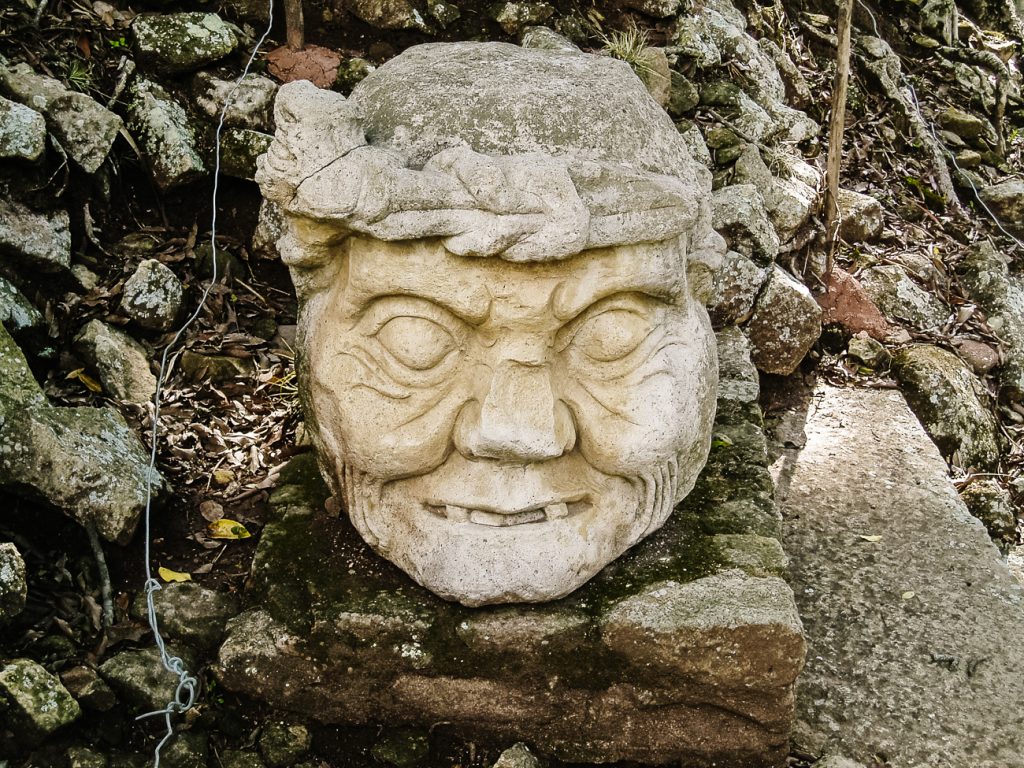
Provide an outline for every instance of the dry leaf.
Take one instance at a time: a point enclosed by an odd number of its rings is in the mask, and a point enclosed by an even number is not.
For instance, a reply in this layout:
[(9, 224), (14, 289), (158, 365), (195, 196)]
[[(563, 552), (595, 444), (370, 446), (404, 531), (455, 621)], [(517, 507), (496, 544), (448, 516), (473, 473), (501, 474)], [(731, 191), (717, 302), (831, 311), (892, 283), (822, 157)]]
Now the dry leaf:
[(209, 537), (216, 539), (225, 539), (232, 540), (249, 538), (251, 535), (244, 525), (236, 521), (224, 518), (211, 522), (208, 527)]
[(66, 380), (77, 379), (89, 390), (97, 394), (102, 393), (103, 389), (101, 385), (94, 379), (85, 373), (83, 367), (70, 372), (65, 376)]
[(166, 582), (180, 582), (191, 581), (191, 574), (172, 570), (159, 566), (158, 571), (159, 576)]

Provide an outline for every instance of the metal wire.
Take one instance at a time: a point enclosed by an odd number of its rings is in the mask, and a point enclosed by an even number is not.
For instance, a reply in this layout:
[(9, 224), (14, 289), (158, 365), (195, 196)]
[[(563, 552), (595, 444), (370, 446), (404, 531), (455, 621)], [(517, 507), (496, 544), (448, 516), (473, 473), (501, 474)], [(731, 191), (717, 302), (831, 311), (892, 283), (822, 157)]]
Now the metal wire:
[(211, 277), (196, 307), (163, 351), (154, 397), (150, 438), (150, 459), (146, 477), (146, 502), (144, 516), (144, 549), (146, 580), (144, 586), (147, 604), (147, 616), (164, 669), (179, 677), (173, 698), (164, 708), (140, 715), (135, 720), (140, 720), (161, 715), (165, 717), (166, 733), (155, 747), (153, 768), (159, 768), (161, 750), (174, 734), (172, 715), (185, 713), (193, 707), (197, 698), (198, 680), (187, 669), (182, 659), (169, 653), (159, 629), (153, 595), (163, 587), (152, 575), (151, 556), (151, 509), (156, 465), (161, 397), (167, 373), (169, 355), (188, 329), (200, 315), (212, 289), (218, 278), (217, 253), (217, 207), (221, 161), (221, 136), (227, 113), (241, 84), (249, 72), (257, 54), (269, 35), (273, 24), (273, 0), (268, 0), (268, 20), (266, 29), (254, 47), (240, 76), (226, 98), (220, 114), (215, 136), (211, 228)]

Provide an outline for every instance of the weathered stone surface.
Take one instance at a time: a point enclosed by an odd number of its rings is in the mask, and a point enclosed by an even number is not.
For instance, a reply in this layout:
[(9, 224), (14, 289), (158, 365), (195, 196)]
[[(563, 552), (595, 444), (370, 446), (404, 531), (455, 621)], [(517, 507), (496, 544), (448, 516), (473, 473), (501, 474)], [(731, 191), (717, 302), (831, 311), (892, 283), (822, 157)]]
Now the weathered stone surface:
[(259, 755), (253, 752), (246, 752), (234, 750), (227, 750), (221, 754), (221, 759), (223, 768), (266, 768), (266, 764), (262, 760)]
[(891, 356), (887, 349), (879, 342), (871, 338), (864, 332), (861, 336), (856, 336), (850, 339), (847, 350), (849, 356), (871, 369), (880, 370), (886, 369), (891, 361)]
[[(984, 375), (988, 373), (1000, 364), (1000, 356), (998, 351), (988, 344), (971, 339), (956, 339), (953, 343), (963, 359), (977, 374)], [(1015, 399), (1019, 399), (1019, 395), (1015, 395)]]
[(701, 104), (719, 108), (743, 136), (752, 141), (761, 141), (774, 131), (776, 124), (766, 110), (737, 85), (727, 79), (702, 83), (700, 90)]
[(758, 188), (750, 184), (740, 184), (722, 188), (713, 193), (713, 226), (725, 237), (730, 248), (751, 258), (760, 265), (772, 264), (778, 253), (780, 245), (779, 237), (768, 218), (763, 198)]
[(76, 351), (86, 362), (106, 391), (112, 396), (129, 402), (144, 403), (151, 401), (156, 391), (156, 378), (150, 368), (150, 356), (142, 345), (124, 332), (95, 319), (85, 325), (75, 337), (74, 346)]
[(224, 126), (268, 132), (273, 130), (273, 101), (279, 85), (263, 75), (249, 74), (239, 84), (233, 79), (222, 79), (209, 72), (199, 72), (194, 79), (192, 87), (196, 105), (215, 123), (220, 120), (225, 105), (230, 97), (230, 105), (224, 115)]
[(637, 73), (654, 100), (662, 107), (668, 106), (671, 90), (671, 77), (672, 71), (664, 48), (647, 46), (637, 56)]
[(934, 330), (944, 325), (950, 312), (935, 295), (919, 287), (900, 266), (892, 264), (868, 268), (860, 274), (860, 283), (867, 295), (889, 320), (895, 322), (906, 322), (921, 330)]
[(17, 260), (27, 267), (46, 273), (64, 272), (69, 268), (71, 243), (70, 223), (67, 211), (60, 210), (49, 213), (38, 213), (19, 202), (5, 196), (0, 189), (0, 254), (7, 255)]
[(109, 768), (107, 757), (101, 752), (85, 747), (76, 747), (69, 747), (66, 754), (68, 768)]
[(76, 666), (61, 672), (60, 676), (62, 682), (65, 687), (82, 707), (97, 711), (108, 711), (116, 705), (117, 701), (116, 696), (107, 684), (92, 667)]
[(709, 306), (709, 313), (713, 323), (718, 327), (733, 324), (743, 324), (749, 319), (754, 309), (754, 303), (770, 274), (769, 268), (759, 266), (750, 259), (735, 251), (728, 251), (725, 257), (721, 269), (716, 272), (716, 292), (713, 301)]
[(759, 369), (767, 373), (787, 375), (795, 370), (821, 334), (821, 309), (807, 288), (778, 265), (772, 265), (768, 281), (758, 297), (754, 311), (745, 329), (751, 343), (753, 360)]
[(41, 313), (14, 285), (4, 278), (0, 276), (0, 322), (21, 346), (33, 345), (41, 353), (47, 341), (46, 324)]
[(993, 416), (987, 405), (988, 394), (959, 358), (951, 352), (931, 345), (920, 344), (909, 347), (894, 358), (893, 367), (908, 402), (944, 456), (950, 461), (956, 453), (961, 464), (966, 467), (993, 468), (998, 458), (998, 430)]
[(1016, 542), (1017, 517), (1008, 494), (993, 478), (977, 478), (960, 491), (960, 497), (971, 514), (982, 522), (997, 545), (1005, 554)]
[(838, 199), (840, 211), (840, 235), (846, 241), (852, 243), (873, 241), (881, 235), (883, 228), (883, 213), (881, 205), (874, 197), (850, 190), (840, 189)]
[(1006, 257), (1001, 254), (987, 241), (969, 248), (957, 268), (957, 274), (969, 297), (983, 309), (993, 330), (1008, 343), (999, 373), (1000, 393), (1005, 398), (1018, 401), (1024, 399), (1024, 285), (1017, 276), (1011, 276)]
[(821, 386), (808, 401), (807, 446), (780, 462), (779, 490), (794, 588), (808, 638), (808, 663), (798, 682), (795, 746), (803, 752), (842, 754), (871, 765), (879, 754), (894, 768), (962, 768), (1004, 768), (1020, 763), (1024, 725), (1024, 653), (1018, 640), (1024, 631), (1024, 594), (1004, 566), (981, 524), (969, 516), (949, 481), (946, 467), (898, 392), (872, 389), (837, 389)]
[(106, 158), (117, 135), (123, 126), (121, 118), (83, 93), (69, 90), (55, 79), (37, 74), (25, 63), (6, 68), (0, 67), (0, 86), (11, 98), (40, 113), (45, 117), (47, 126), (63, 149), (87, 173), (94, 173)]
[(145, 70), (158, 74), (173, 74), (192, 71), (230, 54), (237, 45), (237, 38), (228, 25), (216, 14), (198, 12), (136, 16), (131, 26), (138, 61)]
[[(220, 171), (228, 175), (249, 180), (254, 180), (257, 169), (257, 159), (270, 147), (273, 137), (262, 132), (246, 129), (231, 128), (223, 131), (221, 137), (221, 148)], [(213, 165), (212, 157), (209, 165)]]
[[(935, 38), (946, 46), (952, 46), (956, 44), (958, 37), (958, 27), (959, 17), (956, 3), (952, 0), (926, 0), (919, 7), (919, 23), (922, 31)], [(940, 125), (943, 124), (940, 114)]]
[(26, 106), (0, 97), (0, 159), (18, 159), (34, 161), (41, 157), (46, 147), (46, 123), (41, 114)]
[(1015, 178), (981, 188), (979, 194), (981, 198), (1004, 227), (1018, 235), (1024, 233), (1024, 180)]
[(144, 78), (139, 78), (134, 83), (128, 108), (128, 127), (145, 156), (154, 179), (159, 187), (165, 190), (197, 179), (205, 173), (206, 169), (198, 150), (195, 130), (185, 109), (159, 84)]
[(826, 291), (818, 294), (816, 298), (823, 311), (822, 320), (824, 324), (838, 323), (853, 334), (865, 332), (877, 340), (884, 340), (893, 331), (888, 322), (858, 280), (840, 268), (835, 267), (830, 274), (823, 276)]
[(166, 768), (207, 768), (209, 748), (207, 734), (201, 730), (194, 728), (187, 730), (181, 730), (176, 733), (174, 739), (169, 742), (161, 752), (160, 765)]
[[(122, 651), (101, 664), (98, 671), (114, 690), (121, 700), (137, 711), (144, 712), (162, 709), (174, 699), (179, 677), (164, 668), (158, 650), (154, 646), (141, 649)], [(195, 670), (195, 661), (190, 651), (182, 646), (171, 643), (168, 647), (169, 652), (183, 660), (186, 669)]]
[(430, 752), (429, 730), (421, 728), (386, 729), (371, 749), (371, 755), (379, 763), (396, 768), (417, 768), (426, 764)]
[(356, 17), (376, 27), (383, 29), (411, 29), (416, 28), (425, 29), (426, 24), (415, 3), (410, 0), (345, 0), (345, 5)]
[(0, 547), (0, 626), (8, 622), (20, 613), (25, 605), (27, 594), (27, 586), (25, 568), (25, 564), (16, 546), (9, 542), (1, 542)]
[(520, 742), (503, 751), (492, 767), (493, 768), (540, 768), (540, 761), (532, 753), (527, 745)]
[(259, 747), (261, 755), (269, 768), (284, 768), (294, 763), (309, 751), (312, 741), (312, 737), (309, 731), (304, 725), (279, 721), (273, 721), (265, 724), (259, 739)]
[(252, 361), (224, 355), (205, 355), (187, 350), (181, 357), (181, 369), (188, 379), (193, 382), (208, 381), (214, 383), (227, 381), (240, 377), (250, 376), (254, 371)]
[[(220, 656), (219, 678), (229, 688), (263, 697), (274, 705), (331, 723), (377, 722), (427, 726), (442, 720), (463, 735), (510, 741), (526, 739), (541, 752), (574, 762), (625, 759), (659, 763), (682, 758), (684, 765), (773, 765), (785, 759), (792, 681), (802, 664), (800, 630), (788, 588), (776, 577), (755, 575), (728, 565), (744, 558), (753, 573), (765, 572), (764, 543), (774, 543), (778, 525), (757, 404), (757, 379), (741, 331), (728, 329), (720, 346), (723, 380), (712, 455), (695, 488), (667, 524), (566, 599), (539, 606), (508, 606), (472, 609), (439, 600), (368, 549), (344, 518), (323, 513), (325, 494), (309, 456), (286, 467), (271, 500), (280, 518), (264, 528), (246, 598), (249, 609), (231, 622)], [(675, 610), (660, 614), (654, 592), (665, 584)], [(691, 592), (703, 608), (690, 610), (678, 599)], [(710, 599), (718, 586), (728, 602)], [(771, 675), (752, 674), (776, 663)]]
[[(205, 588), (193, 582), (164, 584), (154, 595), (154, 603), (162, 632), (167, 637), (179, 641), (201, 653), (213, 649), (222, 638), (227, 621), (239, 612), (239, 602), (236, 597), (225, 592)], [(144, 593), (140, 593), (133, 604), (132, 609), (134, 615), (141, 619), (146, 617), (146, 601)]]
[(181, 310), (183, 301), (183, 286), (171, 269), (155, 259), (147, 259), (140, 263), (130, 278), (125, 282), (120, 303), (122, 311), (142, 327), (151, 330), (162, 331), (167, 330), (173, 325)]
[(494, 4), (490, 10), (491, 16), (509, 36), (521, 33), (525, 28), (543, 23), (554, 14), (554, 7), (546, 2), (539, 2), (531, 0), (508, 0)]
[[(0, 441), (0, 488), (43, 500), (57, 507), (82, 524), (94, 523), (103, 538), (125, 544), (131, 537), (145, 504), (148, 459), (135, 435), (118, 412), (111, 409), (50, 407), (34, 379), (22, 354), (5, 330), (0, 326)], [(153, 488), (155, 497), (163, 491), (163, 479), (153, 472)]]
[(35, 662), (28, 659), (14, 659), (0, 670), (0, 701), (4, 706), (6, 716), (3, 726), (21, 731), (21, 738), (29, 742), (41, 740), (60, 728), (76, 720), (81, 712), (79, 706), (54, 675)]

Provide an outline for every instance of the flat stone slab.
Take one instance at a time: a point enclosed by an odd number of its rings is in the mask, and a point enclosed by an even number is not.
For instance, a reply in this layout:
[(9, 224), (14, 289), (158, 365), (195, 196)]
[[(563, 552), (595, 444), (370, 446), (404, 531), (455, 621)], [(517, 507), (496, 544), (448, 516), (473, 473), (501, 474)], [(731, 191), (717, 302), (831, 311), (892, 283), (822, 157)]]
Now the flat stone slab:
[(870, 765), (876, 754), (893, 768), (1007, 768), (1024, 765), (1024, 597), (981, 524), (969, 515), (948, 478), (946, 465), (898, 391), (820, 387), (814, 392), (806, 425), (807, 445), (780, 458), (779, 494), (784, 517), (784, 543), (791, 558), (791, 577), (808, 638), (808, 665), (798, 682), (796, 746), (814, 753), (840, 753)]
[(226, 687), (322, 722), (355, 725), (377, 723), (431, 727), (439, 724), (460, 737), (509, 744), (522, 740), (541, 752), (569, 762), (633, 761), (690, 765), (779, 766), (788, 754), (795, 680), (804, 662), (804, 641), (791, 590), (781, 576), (786, 569), (757, 399), (757, 379), (743, 336), (735, 329), (720, 337), (723, 381), (711, 458), (694, 490), (665, 525), (569, 597), (548, 604), (469, 608), (440, 600), (366, 547), (345, 517), (325, 512), (326, 495), (311, 455), (296, 458), (284, 471), (272, 501), (281, 516), (263, 530), (246, 595), (248, 610), (232, 621), (220, 652), (219, 676)]

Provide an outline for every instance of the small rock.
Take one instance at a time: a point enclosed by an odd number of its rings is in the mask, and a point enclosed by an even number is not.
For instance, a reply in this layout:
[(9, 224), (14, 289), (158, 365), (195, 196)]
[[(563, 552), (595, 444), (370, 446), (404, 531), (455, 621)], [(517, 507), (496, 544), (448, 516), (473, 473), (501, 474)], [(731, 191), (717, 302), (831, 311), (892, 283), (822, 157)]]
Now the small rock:
[[(958, 39), (958, 29), (959, 17), (957, 8), (954, 0), (926, 0), (919, 7), (919, 21), (922, 32), (933, 37), (946, 46), (954, 46)], [(939, 122), (943, 125), (941, 115)]]
[(982, 163), (982, 156), (980, 152), (970, 149), (964, 149), (956, 153), (955, 157), (957, 165), (962, 169), (973, 170), (978, 168)]
[(40, 741), (58, 729), (76, 720), (80, 715), (81, 711), (78, 705), (56, 677), (34, 661), (27, 659), (15, 659), (0, 670), (0, 701), (4, 702), (12, 725), (16, 725), (24, 734), (25, 741), (29, 743)]
[(46, 335), (46, 324), (41, 313), (15, 286), (4, 278), (0, 276), (0, 322), (21, 346), (42, 346)]
[(700, 98), (698, 89), (688, 78), (673, 69), (670, 74), (670, 84), (668, 101), (665, 107), (671, 117), (678, 119), (698, 107)]
[(251, 361), (228, 356), (208, 355), (187, 351), (182, 354), (180, 365), (182, 371), (190, 381), (197, 382), (206, 381), (216, 383), (228, 381), (240, 377), (249, 377), (253, 371), (253, 365)]
[(988, 406), (986, 392), (960, 359), (953, 353), (932, 345), (919, 344), (910, 347), (896, 356), (892, 366), (908, 402), (929, 435), (947, 460), (953, 460), (956, 453), (963, 468), (992, 469), (998, 461), (999, 451), (997, 424)]
[(386, 731), (372, 748), (371, 753), (376, 760), (394, 768), (415, 768), (425, 763), (429, 753), (429, 737), (427, 732), (414, 729), (397, 728)]
[(138, 61), (145, 70), (160, 74), (174, 74), (196, 70), (231, 53), (239, 42), (229, 26), (218, 16), (212, 13), (191, 12), (137, 16), (131, 24)]
[(773, 265), (768, 281), (757, 300), (753, 314), (745, 329), (752, 348), (751, 356), (758, 369), (767, 373), (787, 375), (795, 370), (821, 334), (821, 310), (811, 293), (805, 286), (780, 267)]
[(532, 26), (525, 29), (521, 40), (522, 47), (527, 48), (568, 52), (580, 52), (580, 48), (566, 37), (545, 26)]
[(234, 750), (226, 750), (221, 757), (222, 768), (266, 768), (266, 765), (257, 753), (250, 752), (246, 752)]
[(781, 241), (785, 242), (791, 239), (809, 220), (818, 198), (817, 188), (795, 177), (774, 179), (771, 193), (767, 201), (769, 205), (768, 209), (769, 219), (775, 228)]
[[(151, 711), (164, 708), (174, 697), (178, 682), (177, 676), (167, 671), (162, 664), (159, 651), (153, 647), (120, 652), (100, 665), (99, 672), (121, 699), (138, 711)], [(186, 649), (170, 644), (168, 652), (183, 659), (185, 668), (193, 672), (197, 669), (192, 654)]]
[(672, 16), (678, 11), (681, 0), (624, 0), (623, 5), (627, 7), (656, 18), (666, 18)]
[(149, 330), (164, 331), (170, 328), (181, 311), (183, 300), (183, 287), (173, 271), (156, 259), (147, 259), (140, 263), (136, 270), (124, 284), (120, 305), (125, 314), (141, 326)]
[[(193, 582), (167, 584), (154, 593), (154, 603), (159, 619), (162, 632), (169, 638), (179, 640), (189, 647), (201, 652), (213, 650), (222, 637), (227, 621), (238, 613), (240, 608), (237, 598), (227, 593), (205, 588)], [(145, 617), (147, 611), (145, 594), (140, 592), (132, 607), (133, 614), (140, 619)]]
[(711, 70), (721, 66), (722, 60), (721, 52), (711, 37), (707, 28), (707, 21), (703, 14), (683, 14), (677, 19), (675, 35), (672, 39), (673, 47), (683, 57), (690, 60), (700, 69)]
[(439, 24), (441, 28), (445, 28), (459, 19), (462, 14), (458, 7), (452, 3), (441, 0), (427, 0), (427, 6), (428, 12), (433, 19)]
[(71, 237), (70, 232), (70, 221), (66, 211), (60, 210), (49, 213), (37, 213), (19, 202), (0, 194), (0, 254), (9, 255), (18, 260), (25, 266), (44, 273), (66, 272), (70, 266)]
[(520, 742), (503, 751), (492, 767), (493, 768), (540, 768), (540, 762), (529, 749), (526, 744)]
[(716, 327), (744, 323), (750, 318), (756, 298), (769, 275), (769, 269), (757, 265), (747, 257), (735, 251), (728, 251), (716, 276), (716, 298), (708, 307), (709, 313)]
[(338, 68), (335, 83), (345, 94), (350, 93), (353, 88), (375, 70), (375, 66), (365, 59), (358, 57), (351, 57), (342, 62)]
[(827, 756), (814, 763), (814, 768), (866, 768), (863, 764), (852, 760), (842, 756), (836, 756)]
[(868, 242), (875, 240), (881, 235), (883, 228), (883, 213), (881, 204), (873, 197), (849, 190), (839, 189), (838, 201), (841, 216), (840, 233), (842, 238), (849, 243)]
[[(254, 180), (257, 158), (266, 152), (273, 140), (273, 136), (253, 130), (232, 128), (223, 131), (221, 137), (220, 172), (238, 178)], [(209, 165), (213, 166), (212, 157)]]
[(700, 131), (695, 125), (691, 124), (687, 126), (684, 122), (680, 122), (676, 124), (681, 137), (684, 141), (691, 157), (701, 165), (709, 170), (713, 169), (713, 161), (709, 149)]
[(987, 120), (955, 108), (951, 106), (937, 116), (937, 122), (942, 128), (955, 134), (969, 143), (976, 139), (982, 139), (987, 143), (995, 145), (997, 141), (995, 130)]
[(178, 731), (161, 752), (159, 764), (165, 768), (207, 768), (208, 762), (208, 738), (207, 733), (194, 729)]
[(128, 107), (128, 127), (146, 158), (155, 181), (163, 191), (192, 181), (205, 174), (206, 168), (198, 152), (196, 133), (188, 115), (182, 106), (161, 86), (147, 79), (140, 78), (133, 84), (131, 97)]
[(230, 79), (222, 79), (209, 72), (199, 72), (194, 78), (192, 88), (196, 105), (213, 121), (218, 122), (229, 97), (231, 102), (224, 116), (224, 125), (233, 128), (242, 128), (266, 132), (273, 132), (273, 104), (278, 86), (274, 81), (261, 75), (249, 74), (239, 83)]
[(25, 568), (25, 564), (19, 552), (14, 544), (9, 542), (1, 542), (0, 547), (0, 627), (15, 617), (24, 609), (27, 596), (27, 586)]
[(984, 203), (988, 206), (1002, 225), (1012, 232), (1018, 235), (1024, 234), (1024, 179), (1018, 179), (1014, 178), (978, 189), (979, 195)]
[(724, 108), (726, 114), (736, 126), (737, 130), (752, 141), (760, 141), (779, 130), (779, 125), (764, 109), (738, 86), (727, 80), (719, 80), (702, 84), (700, 93), (702, 104)]
[(369, 24), (380, 29), (418, 29), (422, 31), (430, 31), (416, 6), (409, 0), (347, 0), (346, 6), (355, 16)]
[(89, 365), (106, 391), (114, 397), (128, 402), (143, 403), (151, 401), (156, 391), (156, 378), (150, 370), (150, 356), (142, 345), (122, 331), (95, 319), (85, 325), (75, 338), (74, 349)]
[(853, 276), (839, 268), (833, 268), (831, 274), (823, 276), (826, 292), (817, 295), (817, 300), (823, 311), (822, 323), (827, 324), (837, 323), (853, 334), (864, 331), (877, 340), (885, 340), (892, 331), (888, 322), (861, 285)]
[(76, 286), (82, 291), (87, 293), (95, 289), (99, 284), (99, 277), (87, 267), (82, 264), (73, 264), (70, 269), (70, 275)]
[(0, 97), (0, 159), (18, 159), (34, 161), (41, 157), (46, 148), (46, 124), (41, 114), (26, 106)]
[(294, 50), (286, 46), (281, 46), (267, 54), (267, 71), (274, 77), (284, 83), (307, 79), (319, 88), (331, 88), (338, 78), (342, 59), (340, 54), (322, 46), (308, 45), (301, 50)]
[(973, 516), (979, 519), (985, 526), (991, 537), (1004, 554), (1016, 543), (1017, 517), (1008, 494), (993, 478), (982, 478), (974, 480), (960, 491), (960, 496)]
[(269, 768), (284, 768), (291, 765), (308, 752), (311, 746), (312, 740), (310, 732), (304, 725), (275, 721), (265, 725), (259, 739), (259, 747), (261, 755)]
[(83, 93), (69, 90), (56, 79), (36, 74), (27, 64), (22, 63), (5, 69), (0, 66), (0, 85), (12, 98), (43, 115), (49, 129), (63, 149), (87, 173), (94, 173), (106, 158), (112, 145), (123, 125), (121, 118)]
[(729, 247), (751, 258), (760, 265), (772, 264), (778, 253), (780, 245), (779, 238), (768, 219), (762, 195), (755, 186), (748, 184), (728, 186), (714, 192), (712, 200), (713, 209), (712, 226), (727, 239)]
[(986, 343), (968, 339), (957, 339), (953, 342), (961, 356), (978, 375), (985, 375), (999, 365), (1000, 359), (998, 352)]
[(280, 207), (264, 197), (260, 205), (257, 225), (254, 231), (251, 246), (251, 252), (259, 257), (272, 260), (279, 258), (277, 242), (285, 233), (285, 227), (284, 214)]
[(113, 708), (117, 702), (116, 696), (107, 684), (94, 669), (84, 666), (76, 666), (63, 671), (60, 676), (63, 684), (80, 705), (88, 709), (104, 712)]
[(516, 35), (520, 33), (527, 27), (541, 24), (553, 15), (555, 10), (553, 6), (545, 2), (531, 2), (524, 0), (509, 0), (496, 4), (490, 11), (491, 16), (502, 28), (508, 35)]
[(95, 750), (85, 747), (76, 747), (69, 747), (66, 754), (68, 768), (109, 768), (107, 757), (103, 754)]
[(876, 370), (882, 370), (888, 367), (891, 361), (891, 356), (885, 346), (864, 333), (863, 336), (856, 336), (851, 339), (846, 350), (850, 357), (860, 362), (867, 367)]
[(904, 321), (921, 330), (937, 329), (946, 323), (949, 311), (937, 297), (921, 288), (898, 265), (885, 265), (866, 269), (861, 274), (860, 282), (867, 294), (888, 319), (895, 322)]
[(668, 59), (664, 48), (648, 46), (638, 53), (635, 70), (637, 74), (655, 101), (663, 108), (667, 107), (670, 95), (670, 80), (672, 72), (670, 68)]

